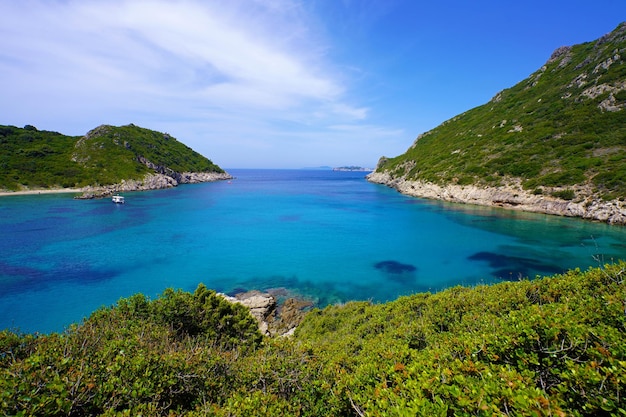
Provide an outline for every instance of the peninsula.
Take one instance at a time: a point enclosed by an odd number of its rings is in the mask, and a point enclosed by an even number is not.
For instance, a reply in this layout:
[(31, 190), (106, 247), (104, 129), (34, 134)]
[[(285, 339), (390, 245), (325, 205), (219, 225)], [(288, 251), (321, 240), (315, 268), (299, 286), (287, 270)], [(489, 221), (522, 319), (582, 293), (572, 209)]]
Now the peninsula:
[(407, 195), (457, 202), (584, 218), (616, 224), (626, 224), (626, 23), (622, 23), (615, 30), (595, 41), (556, 49), (545, 65), (516, 85), (500, 92), (487, 103), (467, 111), (420, 135), (405, 153), (393, 158), (381, 157), (375, 171), (367, 176), (369, 181), (388, 185)]
[(12, 126), (0, 126), (0, 195), (5, 195), (59, 192), (82, 193), (79, 198), (104, 197), (119, 192), (160, 189), (172, 187), (182, 184), (222, 180), (232, 178), (229, 174), (211, 161), (169, 135), (130, 124), (120, 127), (105, 125), (99, 126), (81, 137), (68, 136), (56, 132), (42, 131), (31, 125), (20, 128)]

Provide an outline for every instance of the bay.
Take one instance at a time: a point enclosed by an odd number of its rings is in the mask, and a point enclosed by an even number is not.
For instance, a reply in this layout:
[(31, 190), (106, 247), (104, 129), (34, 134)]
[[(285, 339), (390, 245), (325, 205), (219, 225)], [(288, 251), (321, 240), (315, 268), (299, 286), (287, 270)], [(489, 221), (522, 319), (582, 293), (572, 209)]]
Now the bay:
[(126, 193), (126, 205), (113, 205), (110, 200), (75, 200), (66, 194), (0, 197), (0, 327), (29, 332), (61, 331), (99, 308), (139, 292), (154, 298), (168, 287), (192, 291), (201, 283), (220, 292), (231, 293), (247, 290), (282, 289), (283, 293), (311, 298), (318, 306), (355, 300), (388, 301), (414, 292), (437, 291), (451, 286), (484, 284), (559, 273), (574, 268), (587, 268), (626, 258), (626, 228), (576, 219), (433, 201), (406, 197), (389, 188), (365, 181), (363, 172), (338, 172), (323, 170), (232, 170), (235, 180), (182, 186), (168, 190)]

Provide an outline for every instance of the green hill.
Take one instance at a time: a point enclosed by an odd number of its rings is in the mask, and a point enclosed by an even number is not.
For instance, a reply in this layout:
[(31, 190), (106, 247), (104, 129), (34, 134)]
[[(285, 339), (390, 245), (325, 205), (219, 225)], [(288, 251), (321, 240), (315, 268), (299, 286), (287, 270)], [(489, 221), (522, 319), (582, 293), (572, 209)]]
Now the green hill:
[(142, 180), (146, 174), (155, 173), (174, 175), (187, 172), (208, 173), (225, 173), (221, 168), (168, 134), (142, 128), (132, 125), (117, 127), (104, 125), (92, 130), (82, 137), (67, 136), (56, 132), (42, 131), (28, 125), (23, 128), (11, 126), (0, 126), (0, 189), (12, 190), (46, 188), (77, 188), (96, 185), (109, 185), (119, 183), (123, 180)]
[(453, 185), (464, 186), (472, 185), (484, 188), (509, 187), (522, 194), (551, 196), (563, 200), (589, 204), (594, 200), (608, 201), (625, 200), (626, 194), (626, 23), (622, 23), (612, 32), (593, 42), (557, 49), (543, 67), (516, 85), (499, 93), (489, 102), (457, 116), (421, 135), (405, 153), (393, 158), (382, 158), (375, 172), (388, 175), (387, 182), (399, 179), (443, 186)]
[(626, 368), (625, 263), (616, 263), (584, 272), (574, 271), (558, 276), (472, 288), (456, 287), (435, 294), (421, 293), (384, 304), (356, 302), (309, 312), (291, 337), (263, 338), (253, 317), (241, 304), (231, 304), (202, 285), (192, 293), (169, 290), (153, 301), (140, 294), (119, 301), (115, 306), (101, 309), (61, 334), (29, 335), (0, 330), (0, 409), (3, 415), (69, 416), (278, 416), (589, 416), (626, 414)]

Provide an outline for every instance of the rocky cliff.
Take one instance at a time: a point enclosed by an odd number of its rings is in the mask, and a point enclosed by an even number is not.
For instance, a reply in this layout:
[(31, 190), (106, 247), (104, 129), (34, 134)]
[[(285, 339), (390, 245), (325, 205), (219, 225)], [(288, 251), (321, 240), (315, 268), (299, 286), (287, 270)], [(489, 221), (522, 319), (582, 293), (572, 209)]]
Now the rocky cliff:
[(146, 174), (142, 180), (123, 180), (119, 183), (110, 185), (100, 186), (89, 186), (82, 188), (82, 194), (74, 198), (77, 199), (90, 199), (107, 197), (122, 192), (142, 191), (164, 189), (178, 186), (180, 184), (186, 184), (226, 180), (233, 179), (231, 175), (225, 172), (221, 173), (193, 172), (183, 172), (170, 175), (160, 173), (150, 174)]

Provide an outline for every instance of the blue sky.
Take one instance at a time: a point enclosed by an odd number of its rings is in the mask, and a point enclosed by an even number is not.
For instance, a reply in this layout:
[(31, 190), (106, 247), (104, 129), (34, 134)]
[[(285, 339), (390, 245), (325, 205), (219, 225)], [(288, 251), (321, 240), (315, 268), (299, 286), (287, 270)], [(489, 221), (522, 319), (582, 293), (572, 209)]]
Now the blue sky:
[(405, 151), (419, 134), (468, 109), (484, 103), (502, 89), (512, 86), (542, 66), (556, 47), (595, 40), (626, 20), (625, 0), (532, 0), (528, 1), (486, 0), (310, 0), (0, 0), (0, 124), (20, 126), (31, 124), (41, 129), (79, 136), (101, 124), (124, 125), (130, 123), (168, 133), (225, 168), (291, 168), (352, 165), (373, 167), (380, 156), (395, 156)]

